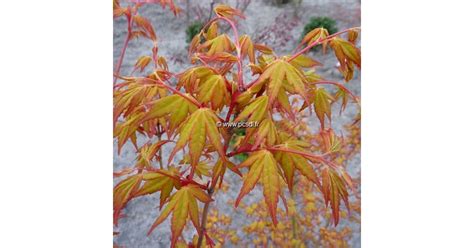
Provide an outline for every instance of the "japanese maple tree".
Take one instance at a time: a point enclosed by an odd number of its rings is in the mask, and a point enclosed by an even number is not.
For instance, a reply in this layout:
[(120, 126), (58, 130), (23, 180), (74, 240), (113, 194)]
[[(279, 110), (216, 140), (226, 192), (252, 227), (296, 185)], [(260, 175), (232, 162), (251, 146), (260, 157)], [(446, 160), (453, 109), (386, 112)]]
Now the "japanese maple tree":
[[(268, 46), (253, 43), (250, 36), (239, 34), (236, 23), (245, 17), (241, 12), (226, 5), (219, 5), (214, 8), (215, 15), (192, 40), (189, 47), (189, 53), (193, 66), (182, 72), (174, 73), (168, 70), (167, 60), (158, 54), (158, 38), (149, 20), (139, 14), (140, 3), (123, 7), (114, 0), (114, 17), (127, 18), (128, 28), (125, 43), (114, 73), (114, 137), (117, 141), (119, 154), (125, 142), (132, 142), (136, 149), (136, 164), (113, 175), (122, 179), (114, 188), (114, 225), (123, 217), (122, 210), (131, 199), (150, 194), (160, 194), (160, 214), (149, 230), (148, 235), (167, 218), (171, 218), (171, 248), (182, 242), (189, 243), (190, 247), (208, 246), (214, 246), (213, 235), (206, 231), (206, 223), (215, 192), (219, 189), (227, 174), (234, 173), (242, 180), (241, 190), (235, 200), (235, 207), (239, 207), (241, 200), (260, 183), (263, 189), (263, 198), (273, 225), (278, 225), (278, 204), (280, 200), (288, 210), (285, 194), (294, 192), (295, 178), (302, 177), (315, 186), (314, 194), (323, 200), (327, 208), (331, 210), (331, 223), (338, 226), (342, 204), (350, 212), (349, 194), (354, 191), (353, 181), (345, 169), (345, 160), (337, 159), (343, 139), (330, 128), (334, 102), (339, 101), (343, 112), (349, 101), (359, 102), (358, 97), (348, 90), (344, 83), (328, 81), (316, 73), (321, 63), (306, 54), (313, 46), (322, 45), (323, 50), (331, 49), (339, 62), (339, 69), (346, 82), (351, 81), (355, 69), (361, 66), (360, 51), (356, 44), (360, 28), (351, 28), (331, 35), (323, 28), (316, 28), (306, 35), (294, 54), (278, 55)], [(152, 73), (141, 76), (119, 74), (129, 40), (136, 38), (149, 39), (153, 45), (149, 55), (138, 58), (133, 73), (143, 73), (145, 68), (152, 67)], [(308, 113), (319, 121), (319, 131), (305, 136), (288, 126), (301, 124), (303, 113)], [(237, 127), (220, 123), (256, 122), (258, 126), (246, 128), (245, 135), (235, 142)], [(182, 232), (188, 221), (196, 228), (197, 240), (189, 241), (182, 240)], [(180, 10), (169, 0), (160, 2), (164, 6), (169, 6), (176, 15)], [(174, 146), (168, 157), (163, 156), (162, 148), (165, 144)], [(137, 143), (137, 135), (144, 135), (150, 140), (140, 147)], [(238, 165), (232, 157), (245, 153), (249, 155)], [(224, 25), (230, 26), (230, 34), (222, 33)], [(323, 86), (337, 88), (336, 93), (332, 93)], [(252, 80), (246, 81), (244, 75), (252, 73)], [(178, 163), (173, 162), (178, 155), (182, 160)]]

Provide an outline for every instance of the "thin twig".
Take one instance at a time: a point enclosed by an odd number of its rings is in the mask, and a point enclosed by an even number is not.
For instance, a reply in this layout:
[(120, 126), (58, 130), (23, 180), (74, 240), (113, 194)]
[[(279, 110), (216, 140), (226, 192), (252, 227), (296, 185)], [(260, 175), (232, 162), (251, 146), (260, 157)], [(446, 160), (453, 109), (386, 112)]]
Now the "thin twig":
[[(206, 203), (203, 210), (201, 226), (199, 232), (198, 236), (199, 235), (198, 239), (197, 248), (200, 248), (202, 244), (204, 236), (205, 228), (206, 228), (208, 212), (209, 212), (210, 202), (209, 202), (207, 203)], [(215, 186), (211, 186), (208, 190), (208, 194), (211, 198), (214, 192)]]
[(116, 68), (114, 80), (114, 84), (116, 83), (118, 79), (118, 75), (120, 74), (121, 67), (123, 62), (124, 56), (130, 40), (132, 36), (133, 14), (133, 12), (131, 8), (129, 7), (128, 9), (130, 13), (130, 16), (127, 15), (127, 36), (125, 40), (124, 45), (121, 52)]

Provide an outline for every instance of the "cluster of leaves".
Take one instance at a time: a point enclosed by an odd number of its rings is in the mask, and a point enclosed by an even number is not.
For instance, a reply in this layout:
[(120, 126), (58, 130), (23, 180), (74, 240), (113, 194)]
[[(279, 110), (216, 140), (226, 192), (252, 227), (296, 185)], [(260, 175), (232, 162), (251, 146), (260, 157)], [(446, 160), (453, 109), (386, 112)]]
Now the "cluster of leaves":
[[(210, 213), (206, 227), (215, 243), (215, 247), (225, 247), (231, 244), (243, 247), (339, 247), (345, 248), (350, 247), (350, 240), (354, 232), (358, 231), (346, 226), (341, 228), (330, 225), (331, 217), (330, 211), (324, 207), (324, 200), (315, 196), (315, 184), (303, 176), (296, 181), (287, 203), (288, 208), (285, 212), (279, 208), (277, 213), (279, 221), (276, 226), (272, 223), (264, 200), (254, 203), (241, 205), (247, 218), (244, 226), (232, 225), (232, 221), (236, 213), (229, 215), (223, 214), (215, 209)], [(334, 156), (334, 161), (349, 161), (353, 155), (360, 151), (360, 132), (359, 121), (346, 126), (347, 136), (339, 143), (340, 149)], [(293, 122), (283, 120), (280, 124), (285, 124), (285, 129), (291, 132), (298, 132), (299, 136), (305, 139), (311, 139), (310, 127), (304, 122), (299, 122), (295, 126)], [(360, 223), (360, 200), (351, 203), (351, 212), (341, 210), (341, 215), (350, 223)], [(220, 194), (228, 194), (228, 184), (223, 184)], [(241, 238), (236, 234), (239, 229), (244, 234)], [(360, 185), (356, 177), (355, 184)], [(227, 204), (233, 205), (233, 201)]]
[[(114, 133), (119, 151), (128, 140), (134, 145), (137, 151), (136, 164), (114, 174), (121, 178), (114, 188), (114, 222), (116, 226), (123, 217), (122, 210), (131, 199), (145, 195), (159, 193), (161, 213), (149, 230), (148, 234), (171, 215), (171, 247), (179, 246), (182, 232), (189, 220), (197, 231), (197, 240), (189, 243), (190, 247), (201, 247), (204, 239), (206, 245), (212, 247), (215, 243), (206, 229), (210, 203), (214, 200), (212, 194), (221, 187), (227, 171), (242, 177), (241, 191), (235, 200), (235, 207), (258, 184), (262, 185), (265, 204), (271, 224), (278, 227), (279, 201), (289, 210), (288, 202), (285, 197), (285, 188), (292, 192), (298, 178), (306, 178), (320, 193), (317, 197), (330, 211), (333, 224), (337, 225), (344, 212), (341, 208), (343, 202), (349, 212), (349, 189), (354, 188), (352, 180), (345, 170), (343, 162), (333, 161), (340, 148), (341, 140), (331, 128), (332, 106), (334, 102), (341, 101), (341, 112), (350, 100), (359, 101), (342, 83), (326, 81), (315, 72), (321, 64), (304, 53), (318, 44), (327, 45), (333, 50), (341, 65), (340, 69), (347, 82), (352, 78), (354, 67), (360, 67), (360, 51), (355, 45), (358, 29), (350, 29), (331, 35), (323, 28), (317, 28), (306, 35), (301, 44), (305, 48), (292, 55), (278, 56), (267, 46), (253, 42), (248, 35), (239, 35), (236, 26), (237, 20), (245, 18), (240, 11), (225, 5), (219, 5), (214, 8), (215, 15), (192, 40), (189, 47), (189, 52), (193, 66), (178, 74), (170, 72), (165, 58), (158, 55), (157, 37), (150, 22), (138, 13), (139, 5), (124, 8), (114, 1), (114, 17), (125, 15), (128, 21), (128, 36), (152, 40), (151, 55), (138, 58), (134, 71), (152, 67), (152, 72), (142, 76), (120, 76), (120, 61), (117, 67), (115, 78), (122, 80), (114, 86)], [(306, 112), (315, 113), (320, 123), (320, 131), (311, 135), (319, 138), (304, 139), (287, 121), (296, 126), (303, 121), (301, 117)], [(217, 122), (238, 121), (259, 122), (258, 128), (246, 128), (245, 135), (237, 143), (229, 144), (236, 132), (235, 128), (218, 126)], [(231, 157), (247, 152), (248, 158), (238, 165), (233, 164)], [(220, 33), (219, 25), (222, 21), (231, 27), (232, 37), (225, 33)], [(161, 152), (164, 145), (173, 145), (172, 151), (165, 162)], [(249, 68), (254, 78), (250, 83), (244, 80), (244, 68)], [(137, 143), (137, 135), (147, 136), (150, 141), (139, 147)], [(337, 93), (332, 95), (324, 86), (336, 87)], [(173, 1), (161, 1), (171, 7)], [(343, 38), (344, 33), (348, 35), (347, 40)], [(121, 57), (125, 51), (127, 39)]]
[[(330, 214), (324, 206), (324, 201), (314, 195), (315, 188), (313, 183), (305, 178), (301, 178), (298, 182), (292, 198), (288, 200), (288, 211), (278, 210), (278, 216), (280, 221), (277, 225), (273, 225), (271, 221), (268, 221), (268, 213), (265, 209), (265, 203), (262, 201), (245, 206), (245, 212), (249, 219), (254, 221), (252, 221), (241, 229), (247, 236), (248, 243), (245, 243), (244, 247), (309, 247), (337, 247), (345, 248), (350, 247), (349, 241), (354, 231), (349, 227), (338, 228), (328, 225), (326, 220)], [(354, 210), (348, 220), (352, 222), (360, 222), (360, 218), (355, 215)], [(348, 211), (342, 211), (341, 215), (348, 217)], [(305, 204), (297, 205), (295, 198)], [(357, 204), (352, 204), (353, 208), (359, 210)]]

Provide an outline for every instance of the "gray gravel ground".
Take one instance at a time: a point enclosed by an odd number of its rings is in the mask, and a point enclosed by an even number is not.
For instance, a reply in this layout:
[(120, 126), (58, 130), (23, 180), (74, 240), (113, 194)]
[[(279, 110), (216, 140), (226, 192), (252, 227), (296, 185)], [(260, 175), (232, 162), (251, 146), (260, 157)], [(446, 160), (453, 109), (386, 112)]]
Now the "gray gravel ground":
[[(145, 236), (153, 222), (159, 214), (157, 207), (159, 200), (159, 194), (133, 199), (122, 212), (128, 217), (120, 219), (118, 227), (114, 229), (121, 234), (114, 237), (115, 243), (129, 248), (154, 247), (168, 247), (170, 242), (169, 219), (159, 226), (150, 236)], [(141, 8), (140, 13), (151, 21), (159, 38), (159, 55), (172, 59), (168, 61), (171, 72), (180, 72), (189, 65), (188, 63), (185, 36), (186, 20), (185, 16), (175, 17), (168, 9), (164, 10), (159, 5), (147, 5)], [(360, 2), (356, 0), (334, 1), (303, 0), (301, 8), (297, 10), (301, 20), (290, 29), (292, 39), (288, 41), (286, 45), (274, 49), (279, 54), (289, 54), (299, 42), (304, 25), (311, 16), (330, 16), (338, 21), (338, 28), (341, 30), (349, 27), (360, 26), (359, 12), (360, 8)], [(247, 19), (239, 22), (240, 33), (246, 33), (255, 38), (256, 31), (275, 24), (275, 19), (282, 13), (292, 16), (294, 12), (294, 8), (290, 6), (278, 7), (268, 3), (270, 1), (253, 0), (245, 12)], [(226, 174), (226, 181), (231, 185), (227, 194), (219, 194), (215, 204), (220, 212), (234, 215), (232, 227), (241, 227), (248, 222), (242, 210), (237, 210), (227, 204), (228, 200), (235, 199), (241, 186), (241, 182), (231, 174)], [(149, 55), (151, 46), (150, 41), (140, 39), (131, 41), (126, 53), (121, 71), (124, 76), (130, 73), (137, 58), (143, 55)], [(310, 54), (325, 65), (317, 72), (328, 80), (343, 81), (336, 67), (337, 62), (332, 54), (323, 55), (319, 52)], [(114, 171), (133, 165), (135, 157), (134, 148), (130, 143), (125, 144), (120, 155), (116, 153), (118, 144), (114, 140)], [(114, 19), (114, 66), (117, 62), (126, 34), (126, 23), (125, 18)], [(333, 128), (338, 133), (344, 132), (343, 126), (352, 121), (357, 111), (355, 104), (349, 104), (345, 112), (341, 115), (333, 115)], [(360, 247), (360, 226), (342, 221), (338, 228), (342, 228), (346, 225), (350, 225), (355, 231), (350, 243), (354, 247)], [(355, 177), (360, 177), (360, 155), (358, 154), (349, 163), (348, 169), (350, 174)], [(242, 201), (247, 204), (259, 201), (262, 196), (261, 190), (257, 187)], [(360, 97), (360, 77), (358, 71), (354, 78), (347, 87)], [(208, 11), (210, 1), (191, 1), (193, 6), (200, 5), (204, 10)], [(310, 126), (320, 127), (315, 117), (309, 119)], [(164, 146), (163, 151), (166, 158), (172, 146)], [(138, 143), (142, 144), (147, 141), (146, 137), (138, 137)], [(185, 237), (189, 240), (194, 232), (186, 232)], [(176, 1), (179, 6), (185, 6), (183, 1)], [(232, 5), (236, 6), (233, 1), (228, 1)], [(191, 21), (196, 16), (192, 15)], [(118, 183), (116, 178), (113, 183)], [(174, 159), (178, 161), (179, 157)]]

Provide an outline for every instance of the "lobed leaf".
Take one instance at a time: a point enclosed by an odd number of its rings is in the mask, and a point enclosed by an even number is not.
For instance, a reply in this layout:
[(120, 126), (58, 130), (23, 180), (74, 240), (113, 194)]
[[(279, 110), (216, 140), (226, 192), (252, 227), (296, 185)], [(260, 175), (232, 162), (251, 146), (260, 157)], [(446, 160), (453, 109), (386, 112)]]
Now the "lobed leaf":
[(186, 119), (188, 115), (196, 111), (197, 107), (185, 98), (179, 95), (175, 94), (175, 95), (166, 96), (154, 102), (149, 111), (145, 113), (141, 121), (144, 122), (150, 120), (164, 117), (168, 115), (168, 129), (169, 133), (173, 133), (178, 126)]
[(189, 116), (181, 128), (179, 138), (170, 156), (169, 160), (171, 161), (177, 151), (183, 148), (188, 144), (190, 156), (191, 165), (195, 167), (198, 163), (207, 139), (212, 146), (218, 152), (222, 159), (227, 159), (221, 141), (221, 136), (216, 124), (220, 120), (210, 108), (200, 108), (194, 112), (191, 116)]
[[(326, 205), (330, 204), (332, 211), (332, 216), (336, 227), (339, 222), (340, 213), (340, 205), (341, 199), (343, 200), (348, 210), (349, 210), (348, 193), (346, 187), (345, 181), (338, 175), (338, 173), (329, 167), (325, 167), (322, 171), (322, 191)], [(348, 178), (348, 176), (346, 173), (345, 177)]]
[(171, 192), (172, 192), (173, 188), (180, 188), (181, 186), (179, 180), (179, 174), (177, 168), (171, 167), (166, 170), (160, 170), (149, 172), (143, 174), (143, 179), (145, 182), (141, 188), (136, 192), (135, 196), (141, 196), (155, 193), (161, 190), (160, 197), (160, 209), (169, 197)]
[(237, 117), (234, 121), (236, 122), (240, 121), (244, 119), (248, 119), (249, 122), (255, 121), (258, 122), (263, 119), (266, 113), (267, 113), (268, 105), (268, 97), (266, 96), (261, 96), (257, 98), (253, 101), (253, 102), (243, 109), (243, 110)]
[(315, 90), (314, 102), (314, 108), (317, 116), (320, 121), (321, 125), (321, 126), (324, 130), (324, 121), (325, 115), (330, 121), (331, 119), (331, 103), (333, 99), (326, 91), (323, 87), (321, 87)]
[(253, 153), (242, 163), (237, 168), (250, 167), (249, 171), (243, 178), (244, 182), (236, 201), (235, 206), (237, 207), (243, 197), (251, 191), (259, 180), (262, 184), (264, 197), (274, 225), (278, 223), (277, 216), (276, 218), (278, 198), (281, 194), (281, 184), (279, 175), (280, 173), (277, 163), (271, 152), (267, 150), (260, 150)]
[(137, 174), (127, 178), (119, 183), (114, 187), (113, 196), (114, 194), (113, 200), (113, 204), (114, 214), (113, 212), (114, 224), (117, 225), (119, 220), (121, 211), (139, 188), (142, 178), (142, 174)]
[(241, 11), (230, 7), (230, 6), (222, 4), (218, 4), (214, 9), (214, 13), (215, 12), (217, 16), (219, 16), (227, 18), (235, 22), (235, 21), (234, 17), (237, 16), (243, 19), (245, 19), (245, 17), (241, 12)]
[(183, 230), (189, 215), (196, 229), (199, 230), (199, 216), (197, 201), (198, 200), (204, 203), (212, 202), (212, 199), (198, 187), (194, 185), (190, 184), (180, 188), (171, 198), (169, 202), (163, 210), (160, 215), (155, 221), (148, 232), (148, 235), (172, 213), (171, 228), (172, 235), (171, 240), (171, 247), (174, 247)]

